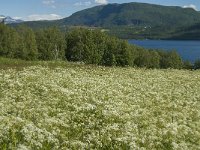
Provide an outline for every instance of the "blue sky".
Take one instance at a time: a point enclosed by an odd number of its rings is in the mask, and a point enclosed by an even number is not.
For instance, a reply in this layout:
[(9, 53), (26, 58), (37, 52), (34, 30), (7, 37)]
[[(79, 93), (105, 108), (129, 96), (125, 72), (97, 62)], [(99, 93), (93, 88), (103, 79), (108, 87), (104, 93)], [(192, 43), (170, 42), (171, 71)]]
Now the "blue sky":
[(185, 7), (192, 7), (196, 9), (196, 10), (200, 10), (200, 0), (0, 0), (0, 15), (10, 16), (16, 18), (24, 19), (25, 20), (46, 20), (59, 19), (65, 17), (66, 17), (77, 11), (94, 6), (99, 5), (110, 3), (118, 3), (137, 2), (141, 2), (157, 4), (165, 5), (169, 5)]

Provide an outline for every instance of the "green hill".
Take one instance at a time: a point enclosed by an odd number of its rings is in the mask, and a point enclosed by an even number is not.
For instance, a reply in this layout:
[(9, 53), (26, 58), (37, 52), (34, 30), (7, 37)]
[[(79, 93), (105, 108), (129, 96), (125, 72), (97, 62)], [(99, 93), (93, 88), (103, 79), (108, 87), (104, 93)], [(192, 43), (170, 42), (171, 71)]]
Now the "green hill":
[(102, 28), (111, 34), (119, 37), (129, 39), (127, 38), (156, 39), (200, 39), (200, 34), (195, 34), (200, 32), (200, 26), (196, 25), (200, 23), (200, 12), (197, 11), (191, 8), (184, 8), (176, 6), (163, 6), (159, 5), (142, 3), (138, 3), (132, 2), (133, 3), (115, 4), (111, 4), (99, 6), (94, 7), (77, 12), (66, 18), (60, 20), (50, 21), (27, 22), (23, 23), (33, 28), (39, 28), (51, 26), (55, 25), (59, 26), (63, 28), (68, 27), (81, 26)]
[(184, 27), (179, 29), (176, 31), (174, 36), (171, 36), (171, 39), (176, 39), (191, 40), (200, 40), (200, 23), (196, 24), (193, 25), (188, 27)]
[(165, 6), (150, 4), (141, 3), (137, 3), (133, 2), (134, 3), (114, 4), (110, 4), (102, 6), (99, 6), (80, 11), (76, 13), (75, 13), (69, 17), (61, 20), (61, 24), (68, 25), (80, 25), (104, 27), (127, 25), (130, 26), (164, 26), (162, 25), (169, 26), (180, 26), (192, 24), (199, 22), (200, 22), (200, 13), (190, 8), (183, 8), (175, 6)]

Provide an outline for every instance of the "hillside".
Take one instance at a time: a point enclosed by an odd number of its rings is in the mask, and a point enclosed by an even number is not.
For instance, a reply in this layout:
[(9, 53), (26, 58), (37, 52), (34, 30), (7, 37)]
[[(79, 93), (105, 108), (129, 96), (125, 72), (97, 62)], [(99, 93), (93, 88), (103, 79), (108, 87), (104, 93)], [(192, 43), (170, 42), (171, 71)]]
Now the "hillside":
[(200, 40), (200, 23), (198, 23), (191, 26), (187, 27), (184, 27), (177, 29), (176, 33), (174, 33), (175, 35), (170, 38), (173, 39), (180, 39), (189, 40), (187, 39), (192, 40)]
[(140, 3), (136, 3), (132, 2), (134, 3), (114, 4), (110, 4), (103, 6), (99, 6), (91, 8), (75, 13), (69, 17), (61, 20), (61, 24), (68, 25), (78, 25), (95, 26), (106, 27), (115, 26), (119, 26), (124, 25), (129, 26), (133, 25), (134, 26), (170, 26), (181, 26), (191, 24), (193, 24), (197, 22), (200, 22), (200, 13), (192, 9), (188, 8), (184, 8), (173, 6), (165, 6), (150, 4)]
[[(95, 27), (107, 29), (108, 32), (121, 38), (138, 38), (161, 39), (180, 38), (185, 38), (188, 34), (188, 38), (194, 38), (200, 39), (200, 34), (196, 35), (190, 35), (195, 32), (199, 33), (200, 31), (199, 25), (195, 31), (191, 30), (187, 32), (188, 28), (200, 23), (200, 12), (196, 11), (191, 8), (184, 8), (176, 6), (163, 6), (159, 5), (142, 3), (138, 3), (132, 2), (133, 3), (115, 4), (110, 4), (106, 5), (98, 6), (80, 11), (73, 14), (69, 17), (60, 20), (50, 21), (27, 22), (23, 23), (34, 28), (38, 28), (55, 25), (65, 28), (67, 26), (78, 26)], [(181, 28), (182, 29), (186, 30), (185, 34), (183, 31), (179, 32)]]

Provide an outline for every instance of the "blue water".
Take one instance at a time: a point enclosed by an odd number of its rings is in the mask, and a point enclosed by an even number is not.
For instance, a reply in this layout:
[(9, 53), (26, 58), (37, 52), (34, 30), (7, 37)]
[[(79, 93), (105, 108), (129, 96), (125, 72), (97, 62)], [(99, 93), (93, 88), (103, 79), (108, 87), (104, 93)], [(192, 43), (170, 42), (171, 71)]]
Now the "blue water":
[(183, 60), (188, 60), (192, 62), (193, 62), (198, 59), (200, 59), (200, 41), (180, 41), (162, 40), (129, 40), (130, 45), (131, 44), (134, 44), (145, 48), (162, 49), (167, 51), (170, 50), (175, 50), (179, 53)]

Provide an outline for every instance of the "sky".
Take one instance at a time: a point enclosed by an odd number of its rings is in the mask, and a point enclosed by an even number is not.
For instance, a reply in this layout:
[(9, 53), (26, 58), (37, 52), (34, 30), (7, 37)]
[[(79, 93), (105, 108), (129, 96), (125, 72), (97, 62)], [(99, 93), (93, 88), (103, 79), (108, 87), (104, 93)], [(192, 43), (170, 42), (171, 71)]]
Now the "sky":
[(16, 19), (20, 19), (28, 21), (35, 20), (50, 20), (59, 19), (70, 16), (72, 14), (80, 10), (81, 10), (95, 6), (100, 5), (104, 5), (110, 3), (122, 3), (135, 2), (139, 2), (157, 4), (171, 6), (191, 7), (199, 11), (200, 9), (200, 0), (0, 0), (0, 15), (9, 16), (10, 16)]

